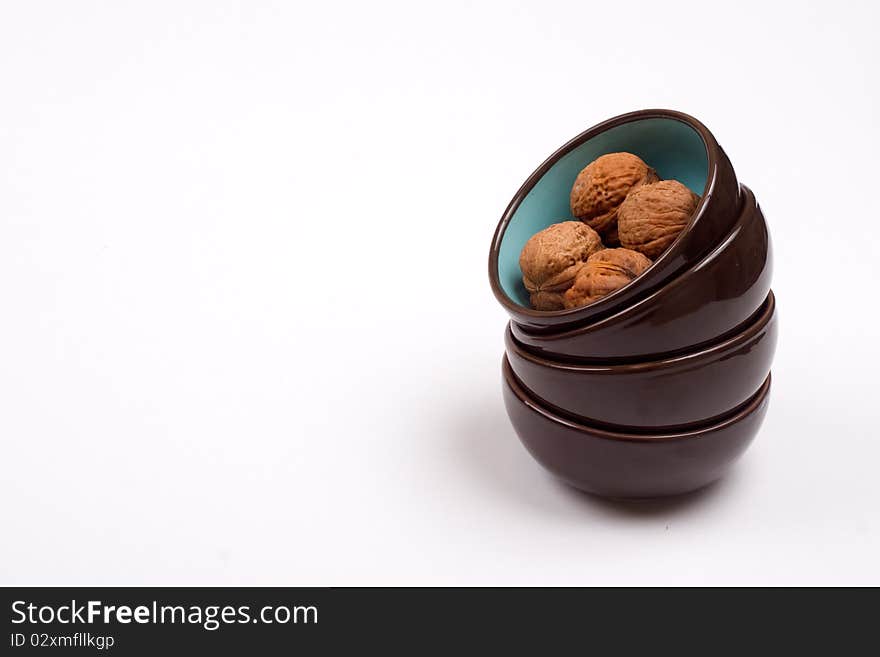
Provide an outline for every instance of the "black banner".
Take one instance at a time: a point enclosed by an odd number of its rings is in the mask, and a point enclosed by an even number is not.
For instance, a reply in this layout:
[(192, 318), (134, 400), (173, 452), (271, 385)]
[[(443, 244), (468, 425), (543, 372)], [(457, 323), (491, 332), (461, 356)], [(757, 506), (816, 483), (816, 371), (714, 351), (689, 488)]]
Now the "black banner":
[(823, 636), (832, 636), (835, 650), (861, 642), (874, 621), (877, 590), (786, 590), (538, 589), (330, 589), (290, 588), (4, 588), (2, 594), (4, 632), (0, 654), (174, 655), (179, 654), (343, 654), (392, 647), (420, 655), (426, 648), (471, 652), (476, 642), (491, 649), (512, 644), (544, 654), (549, 646), (580, 645), (587, 653), (601, 646), (614, 646), (614, 654), (628, 654), (640, 646), (674, 649), (694, 644), (695, 635), (714, 637), (710, 644), (753, 649), (771, 635), (783, 636), (789, 649), (795, 639), (808, 637), (812, 648), (820, 647)]

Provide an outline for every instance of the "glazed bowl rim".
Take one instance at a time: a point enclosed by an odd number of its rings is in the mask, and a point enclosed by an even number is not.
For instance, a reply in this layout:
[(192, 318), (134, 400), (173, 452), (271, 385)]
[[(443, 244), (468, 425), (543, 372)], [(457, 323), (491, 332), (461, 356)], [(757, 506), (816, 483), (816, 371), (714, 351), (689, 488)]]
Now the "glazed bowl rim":
[(546, 407), (536, 400), (526, 389), (516, 376), (505, 353), (502, 365), (504, 382), (521, 403), (548, 421), (565, 426), (589, 437), (615, 441), (646, 443), (679, 441), (702, 438), (706, 435), (738, 423), (756, 411), (765, 400), (769, 392), (772, 381), (772, 372), (768, 374), (761, 386), (751, 398), (721, 420), (711, 424), (682, 430), (657, 433), (638, 433), (622, 431), (615, 431), (594, 426), (569, 418)]
[(590, 304), (576, 308), (550, 311), (540, 311), (517, 303), (503, 290), (498, 275), (498, 263), (502, 240), (508, 226), (522, 202), (544, 175), (561, 159), (571, 151), (604, 132), (624, 124), (649, 119), (671, 119), (685, 124), (697, 132), (706, 150), (707, 158), (707, 180), (699, 202), (688, 223), (675, 239), (641, 276), (656, 268), (658, 264), (670, 259), (677, 254), (677, 248), (683, 238), (702, 215), (715, 186), (717, 178), (720, 146), (707, 128), (695, 118), (683, 112), (665, 109), (645, 109), (619, 115), (598, 124), (582, 132), (564, 144), (539, 165), (520, 187), (504, 211), (493, 235), (489, 261), (489, 276), (493, 294), (508, 312), (536, 319), (552, 317), (576, 322), (580, 314), (592, 315), (598, 307), (606, 306), (606, 311), (613, 308), (613, 302), (625, 294), (631, 295), (633, 286), (638, 286), (638, 280)]
[(696, 350), (652, 360), (640, 360), (630, 363), (579, 362), (575, 359), (555, 360), (536, 355), (516, 340), (511, 331), (511, 321), (505, 329), (505, 341), (507, 349), (515, 352), (517, 357), (539, 366), (562, 371), (592, 373), (607, 371), (618, 373), (638, 373), (686, 367), (698, 362), (709, 361), (727, 351), (737, 348), (751, 339), (768, 326), (775, 316), (775, 296), (771, 290), (763, 304), (749, 320), (747, 325), (742, 330), (719, 341), (697, 348)]

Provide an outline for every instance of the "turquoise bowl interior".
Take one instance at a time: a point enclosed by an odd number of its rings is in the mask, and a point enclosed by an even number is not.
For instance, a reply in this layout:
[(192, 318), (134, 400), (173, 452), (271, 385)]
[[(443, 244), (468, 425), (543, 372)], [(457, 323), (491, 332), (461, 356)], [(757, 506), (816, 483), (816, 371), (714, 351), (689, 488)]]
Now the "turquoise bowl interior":
[(709, 172), (709, 158), (707, 148), (700, 134), (689, 125), (679, 120), (667, 118), (646, 118), (625, 123), (604, 131), (566, 153), (546, 171), (522, 200), (509, 221), (500, 244), (498, 262), (498, 279), (502, 289), (511, 300), (524, 307), (529, 308), (529, 296), (522, 282), (522, 275), (519, 265), (519, 255), (527, 240), (536, 233), (554, 223), (572, 219), (569, 204), (570, 190), (578, 174), (586, 165), (603, 154), (625, 151), (638, 155), (664, 179), (676, 179), (701, 196), (705, 195)]

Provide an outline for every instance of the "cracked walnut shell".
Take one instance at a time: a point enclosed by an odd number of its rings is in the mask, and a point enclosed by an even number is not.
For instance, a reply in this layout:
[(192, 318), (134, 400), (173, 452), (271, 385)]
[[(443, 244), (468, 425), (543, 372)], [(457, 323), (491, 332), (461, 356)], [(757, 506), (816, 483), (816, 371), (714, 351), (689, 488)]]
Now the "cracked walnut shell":
[(592, 162), (579, 173), (571, 190), (570, 203), (572, 214), (600, 233), (607, 243), (616, 245), (617, 235), (618, 210), (621, 204), (629, 193), (635, 188), (659, 180), (656, 172), (637, 156), (626, 152), (604, 154)]
[(600, 250), (589, 257), (585, 266), (580, 269), (573, 284), (564, 294), (564, 308), (574, 308), (587, 305), (627, 285), (652, 265), (651, 260), (641, 253), (623, 248)]
[(651, 258), (655, 258), (668, 248), (689, 222), (701, 198), (677, 180), (665, 180), (640, 187), (627, 196), (620, 208), (618, 218), (619, 239), (623, 247), (641, 252)]
[(571, 286), (578, 271), (585, 263), (590, 255), (603, 248), (599, 235), (588, 226), (578, 221), (565, 221), (550, 226), (531, 237), (522, 250), (519, 262), (523, 277), (523, 282), (530, 295), (531, 305), (537, 310), (563, 310), (563, 294)]

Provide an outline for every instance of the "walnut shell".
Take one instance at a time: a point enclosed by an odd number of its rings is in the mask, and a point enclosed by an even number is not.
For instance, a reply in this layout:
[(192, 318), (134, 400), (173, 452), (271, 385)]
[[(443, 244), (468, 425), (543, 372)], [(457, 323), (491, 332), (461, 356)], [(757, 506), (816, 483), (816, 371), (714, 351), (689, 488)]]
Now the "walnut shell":
[(623, 248), (600, 250), (589, 257), (585, 266), (580, 269), (573, 284), (564, 294), (564, 308), (574, 308), (587, 305), (627, 285), (653, 264), (650, 259), (638, 252)]
[(531, 237), (522, 250), (519, 262), (523, 277), (523, 282), (530, 295), (531, 305), (538, 310), (558, 310), (564, 308), (562, 294), (571, 286), (578, 271), (585, 263), (590, 255), (603, 248), (599, 235), (587, 225), (577, 221), (565, 221), (550, 226)]
[(600, 233), (603, 239), (609, 243), (616, 243), (618, 210), (628, 193), (639, 186), (659, 180), (656, 172), (637, 156), (630, 153), (620, 152), (600, 156), (581, 171), (575, 181), (570, 194), (570, 203), (572, 214)]
[(641, 252), (651, 258), (655, 258), (668, 248), (688, 223), (701, 198), (677, 180), (665, 180), (642, 186), (630, 193), (621, 205), (618, 216), (619, 239), (623, 247)]

